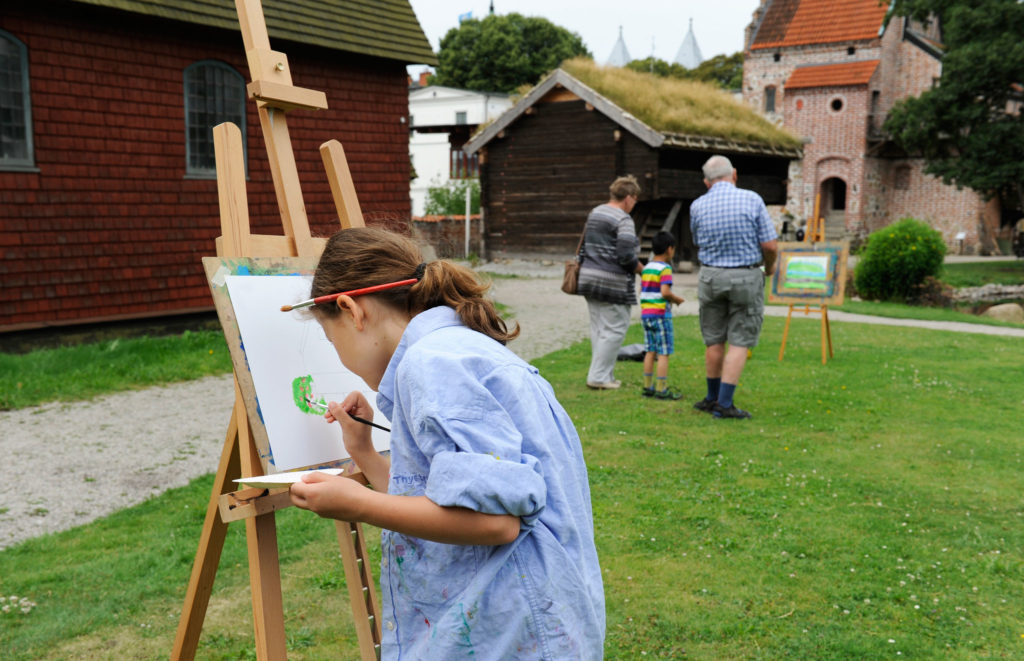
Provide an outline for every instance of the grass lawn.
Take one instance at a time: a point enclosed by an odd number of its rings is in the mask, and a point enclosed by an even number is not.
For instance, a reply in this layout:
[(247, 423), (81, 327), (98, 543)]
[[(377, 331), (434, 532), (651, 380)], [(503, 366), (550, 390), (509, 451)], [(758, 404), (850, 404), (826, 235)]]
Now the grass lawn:
[[(761, 347), (755, 349), (737, 393), (737, 402), (756, 416), (748, 421), (718, 421), (689, 407), (703, 392), (703, 355), (694, 317), (677, 318), (671, 383), (687, 392), (687, 400), (672, 403), (640, 398), (641, 364), (620, 362), (616, 374), (627, 386), (619, 391), (588, 391), (584, 386), (590, 347), (584, 342), (533, 361), (552, 384), (578, 427), (589, 466), (598, 547), (604, 572), (608, 622), (606, 659), (729, 659), (1024, 658), (1024, 497), (1020, 488), (1024, 442), (1020, 430), (1024, 359), (1019, 339), (835, 322), (832, 327), (836, 356), (822, 366), (818, 322), (793, 320), (784, 361), (776, 361), (784, 319), (767, 318)], [(164, 659), (169, 655), (212, 481), (208, 476), (94, 523), (0, 551), (0, 595), (17, 595), (35, 603), (29, 612), (0, 613), (0, 646), (4, 659)], [(277, 513), (290, 659), (356, 658), (355, 645), (333, 525), (293, 508)], [(198, 654), (199, 659), (253, 659), (244, 525), (231, 524)], [(379, 554), (376, 531), (368, 528), (372, 556)], [(625, 342), (640, 342), (642, 332), (634, 326)]]
[[(1001, 321), (973, 314), (968, 309), (912, 306), (901, 303), (879, 301), (857, 300), (846, 298), (841, 306), (831, 306), (830, 309), (851, 313), (892, 318), (932, 321), (951, 321), (996, 326), (1022, 328), (1024, 325)], [(939, 279), (955, 288), (978, 286), (989, 283), (1011, 285), (1024, 285), (1024, 260), (950, 263), (944, 265)], [(765, 293), (766, 303), (771, 290), (771, 280), (767, 279)], [(768, 304), (772, 305), (785, 306), (785, 304)]]
[(1016, 259), (994, 261), (945, 263), (939, 278), (947, 284), (955, 288), (972, 287), (981, 286), (987, 284), (1020, 285), (1024, 284), (1024, 260)]
[(946, 321), (1015, 328), (1024, 328), (1024, 325), (994, 319), (959, 310), (933, 307), (913, 306), (898, 303), (879, 301), (864, 301), (847, 299), (841, 306), (830, 307), (829, 309), (858, 314), (899, 319), (909, 319), (941, 322)]
[(186, 331), (176, 336), (117, 339), (97, 343), (38, 350), (23, 354), (0, 353), (0, 410), (20, 408), (54, 400), (71, 401), (87, 399), (100, 394), (198, 378), (206, 375), (231, 373), (231, 362), (222, 331)]

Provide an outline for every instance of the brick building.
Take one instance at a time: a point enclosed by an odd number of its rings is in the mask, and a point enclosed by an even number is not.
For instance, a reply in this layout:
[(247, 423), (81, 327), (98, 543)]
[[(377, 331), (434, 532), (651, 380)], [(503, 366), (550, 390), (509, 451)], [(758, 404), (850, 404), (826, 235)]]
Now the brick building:
[(848, 238), (855, 242), (883, 226), (907, 216), (924, 220), (941, 232), (949, 248), (958, 248), (961, 235), (965, 250), (985, 252), (992, 251), (1001, 216), (997, 201), (987, 202), (970, 189), (959, 190), (924, 172), (924, 160), (909, 156), (886, 138), (880, 128), (895, 101), (926, 91), (941, 74), (941, 27), (935, 23), (924, 26), (896, 16), (886, 25), (887, 5), (876, 0), (763, 0), (746, 32), (743, 95), (746, 102), (806, 141), (802, 158), (791, 167), (786, 210), (801, 221), (812, 216), (818, 195), (828, 240)]
[[(0, 26), (0, 332), (57, 325), (187, 313), (213, 309), (199, 257), (214, 254), (214, 239), (221, 231), (210, 126), (229, 120), (239, 125), (245, 138), (249, 211), (254, 233), (282, 234), (281, 220), (255, 104), (245, 97), (248, 69), (234, 5), (230, 0), (40, 0), (30, 3), (4, 3)], [(327, 235), (337, 227), (336, 213), (318, 149), (329, 138), (343, 143), (367, 222), (407, 221), (410, 215), (406, 64), (434, 62), (434, 55), (407, 0), (298, 3), (291, 0), (264, 0), (263, 8), (273, 48), (287, 54), (295, 85), (326, 92), (329, 109), (289, 113), (289, 128), (313, 235)]]

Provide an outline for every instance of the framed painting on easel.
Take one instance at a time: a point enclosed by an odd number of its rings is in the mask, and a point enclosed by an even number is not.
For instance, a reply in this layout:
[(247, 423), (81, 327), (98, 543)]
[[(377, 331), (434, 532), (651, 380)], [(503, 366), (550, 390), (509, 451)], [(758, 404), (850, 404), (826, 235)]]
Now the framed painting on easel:
[(781, 242), (776, 270), (772, 278), (768, 302), (794, 304), (841, 305), (844, 299), (848, 256), (848, 242), (817, 243), (801, 242)]

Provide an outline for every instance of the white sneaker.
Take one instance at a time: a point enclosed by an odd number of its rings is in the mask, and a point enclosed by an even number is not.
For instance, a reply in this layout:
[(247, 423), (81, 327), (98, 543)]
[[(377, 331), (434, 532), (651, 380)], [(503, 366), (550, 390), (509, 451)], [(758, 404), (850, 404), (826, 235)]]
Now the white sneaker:
[(622, 386), (621, 381), (617, 380), (615, 380), (608, 382), (586, 382), (587, 387), (593, 389), (597, 390), (610, 389), (618, 389)]

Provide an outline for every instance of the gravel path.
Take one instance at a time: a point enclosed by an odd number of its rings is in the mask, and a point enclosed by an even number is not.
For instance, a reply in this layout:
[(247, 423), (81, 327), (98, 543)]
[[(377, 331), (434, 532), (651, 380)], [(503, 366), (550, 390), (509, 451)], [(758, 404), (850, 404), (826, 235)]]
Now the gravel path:
[[(109, 395), (86, 402), (49, 404), (0, 413), (0, 451), (5, 460), (0, 466), (0, 549), (38, 535), (72, 528), (136, 503), (217, 469), (233, 400), (231, 375)], [(493, 261), (480, 267), (480, 271), (517, 276), (493, 278), (494, 298), (510, 308), (523, 333), (509, 347), (527, 361), (586, 338), (588, 331), (586, 301), (560, 292), (561, 261)], [(895, 320), (832, 312), (832, 321), (852, 321), (923, 327), (1024, 337), (1024, 330), (969, 324)], [(677, 315), (696, 314), (696, 276), (677, 273), (675, 290), (688, 301), (677, 309)], [(786, 307), (769, 306), (766, 314), (785, 317)]]

